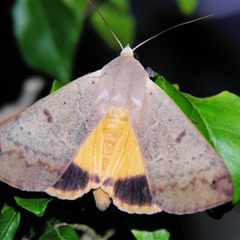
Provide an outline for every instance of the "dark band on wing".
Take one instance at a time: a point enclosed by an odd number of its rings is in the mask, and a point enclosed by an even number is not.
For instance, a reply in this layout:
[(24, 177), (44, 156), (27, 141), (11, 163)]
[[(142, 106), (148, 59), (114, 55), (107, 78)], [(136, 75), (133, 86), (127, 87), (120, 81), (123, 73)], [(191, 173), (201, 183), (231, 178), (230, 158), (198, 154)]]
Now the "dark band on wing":
[(84, 189), (87, 185), (89, 183), (90, 177), (89, 173), (86, 171), (85, 171), (78, 166), (73, 163), (70, 164), (70, 165), (59, 181), (53, 186), (56, 189), (64, 190), (69, 191), (76, 191), (80, 189)]
[(114, 196), (113, 196), (130, 205), (139, 205), (137, 206), (149, 205), (149, 206), (153, 204), (152, 198), (149, 189), (147, 180), (145, 175), (140, 175), (132, 177), (123, 179), (121, 179), (115, 181), (114, 188)]

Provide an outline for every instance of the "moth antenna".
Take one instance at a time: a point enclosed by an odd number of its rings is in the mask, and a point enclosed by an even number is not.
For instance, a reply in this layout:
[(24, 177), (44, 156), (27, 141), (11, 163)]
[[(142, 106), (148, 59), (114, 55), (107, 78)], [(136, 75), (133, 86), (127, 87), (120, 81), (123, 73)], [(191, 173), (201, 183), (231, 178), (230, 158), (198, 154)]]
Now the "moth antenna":
[(90, 0), (88, 0), (88, 2), (97, 12), (105, 23), (111, 33), (116, 40), (120, 46), (123, 51), (123, 47), (120, 41), (115, 34), (107, 22), (103, 16), (100, 12)]
[(214, 16), (214, 14), (210, 14), (212, 15), (209, 15), (199, 18), (192, 20), (182, 23), (178, 24), (167, 29), (151, 37), (139, 44), (134, 48), (133, 47), (133, 51), (134, 51), (141, 46), (146, 43), (157, 37), (162, 34), (172, 29), (185, 25), (198, 21), (202, 20), (206, 18), (208, 18)]

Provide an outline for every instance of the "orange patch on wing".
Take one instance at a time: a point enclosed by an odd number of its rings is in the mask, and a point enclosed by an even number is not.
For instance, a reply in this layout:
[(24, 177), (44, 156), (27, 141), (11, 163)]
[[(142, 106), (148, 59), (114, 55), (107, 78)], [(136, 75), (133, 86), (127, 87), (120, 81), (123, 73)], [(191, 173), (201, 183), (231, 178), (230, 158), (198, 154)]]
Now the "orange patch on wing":
[(111, 198), (116, 206), (120, 209), (132, 213), (152, 213), (161, 211), (160, 207), (154, 204), (149, 189), (144, 166), (140, 149), (132, 129), (129, 121), (127, 108), (110, 108), (106, 116), (91, 133), (82, 146), (69, 167), (60, 180), (52, 187), (47, 188), (46, 192), (57, 197), (65, 199), (72, 199), (80, 197), (92, 189), (96, 189), (94, 193), (96, 204), (100, 210), (105, 210), (109, 204), (109, 198)]

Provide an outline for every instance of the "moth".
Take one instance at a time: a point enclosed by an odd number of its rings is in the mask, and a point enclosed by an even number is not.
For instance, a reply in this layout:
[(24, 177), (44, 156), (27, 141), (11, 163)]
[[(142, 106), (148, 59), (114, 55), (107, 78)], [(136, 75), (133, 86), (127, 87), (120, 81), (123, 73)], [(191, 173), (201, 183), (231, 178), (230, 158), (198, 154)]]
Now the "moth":
[(81, 197), (92, 189), (97, 207), (101, 210), (105, 210), (112, 201), (120, 210), (130, 213), (149, 214), (164, 211), (170, 213), (181, 214), (192, 213), (205, 210), (222, 204), (231, 201), (233, 192), (233, 183), (227, 168), (221, 158), (207, 141), (167, 94), (152, 81), (143, 67), (133, 56), (133, 50), (128, 46), (123, 48), (120, 56), (113, 60), (101, 69), (79, 78), (37, 102), (25, 110), (0, 124), (0, 180), (16, 188), (26, 191), (42, 191), (58, 198), (71, 200)]

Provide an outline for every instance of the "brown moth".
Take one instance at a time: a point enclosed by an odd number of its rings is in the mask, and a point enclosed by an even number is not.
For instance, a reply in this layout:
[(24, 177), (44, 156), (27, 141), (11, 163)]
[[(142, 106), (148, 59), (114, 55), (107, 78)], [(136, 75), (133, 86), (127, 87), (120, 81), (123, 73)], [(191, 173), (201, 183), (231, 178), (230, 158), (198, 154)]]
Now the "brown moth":
[[(79, 78), (48, 96), (40, 100), (33, 105), (0, 125), (0, 180), (14, 187), (27, 191), (44, 191), (61, 199), (76, 199), (93, 189), (96, 205), (101, 210), (105, 210), (109, 205), (111, 201), (120, 209), (129, 213), (150, 214), (163, 211), (179, 214), (198, 212), (219, 205), (232, 200), (233, 186), (232, 181), (228, 171), (221, 158), (190, 121), (162, 89), (152, 82), (144, 68), (133, 56), (133, 51), (144, 43), (173, 28), (208, 17), (205, 17), (176, 25), (154, 36), (140, 44), (132, 50), (129, 46), (124, 48), (109, 26), (109, 29), (120, 45), (122, 49), (121, 55), (99, 70)], [(108, 25), (100, 12), (96, 9), (104, 22)]]
[(0, 180), (16, 188), (27, 191), (44, 191), (53, 196), (63, 199), (76, 199), (93, 189), (96, 203), (99, 209), (104, 210), (109, 206), (110, 198), (118, 208), (129, 213), (142, 213), (151, 214), (162, 210), (171, 213), (181, 214), (197, 212), (220, 205), (232, 200), (233, 185), (228, 170), (220, 157), (190, 121), (165, 92), (151, 81), (142, 65), (133, 56), (133, 50), (128, 46), (122, 50), (121, 55), (99, 70), (79, 78), (46, 97), (38, 101), (33, 105), (0, 125)]

